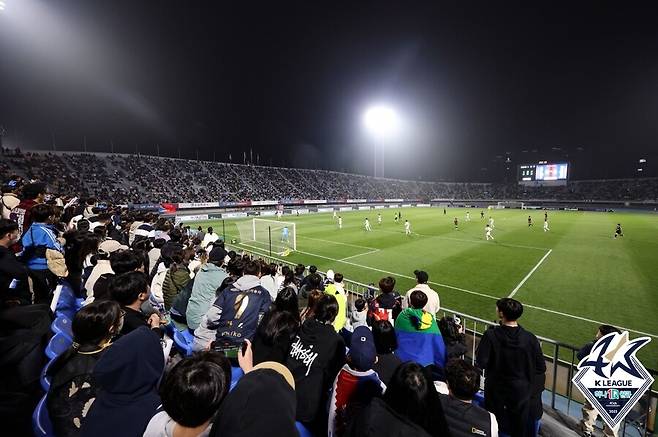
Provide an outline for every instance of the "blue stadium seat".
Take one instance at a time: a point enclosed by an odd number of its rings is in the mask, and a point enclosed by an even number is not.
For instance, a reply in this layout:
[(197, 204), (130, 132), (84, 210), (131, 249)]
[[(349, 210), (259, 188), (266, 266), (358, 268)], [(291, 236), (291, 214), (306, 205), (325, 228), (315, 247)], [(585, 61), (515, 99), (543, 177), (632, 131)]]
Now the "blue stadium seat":
[(192, 356), (192, 345), (194, 337), (188, 330), (182, 331), (174, 330), (174, 334), (173, 339), (176, 346), (179, 350), (182, 353), (186, 356)]
[(83, 298), (77, 298), (75, 301), (77, 311), (78, 310), (83, 306), (85, 299)]
[(232, 365), (231, 370), (231, 375), (230, 392), (235, 387), (241, 378), (244, 374), (243, 370), (239, 367), (233, 367)]
[(64, 315), (60, 315), (53, 321), (51, 325), (51, 329), (54, 334), (61, 333), (65, 335), (71, 339), (73, 338), (72, 329), (72, 321)]
[(62, 282), (61, 292), (56, 306), (55, 312), (56, 316), (63, 315), (67, 317), (72, 320), (74, 316), (78, 309), (75, 295), (71, 287), (66, 282)]
[(35, 437), (55, 437), (50, 419), (48, 415), (47, 407), (46, 402), (47, 396), (45, 395), (39, 402), (32, 416), (33, 431)]
[(296, 422), (296, 427), (300, 437), (314, 437), (310, 430), (302, 423), (300, 422)]
[(57, 333), (52, 337), (45, 350), (45, 353), (48, 358), (52, 360), (53, 359), (68, 349), (72, 345), (72, 340), (63, 333)]
[(51, 382), (50, 377), (46, 377), (46, 373), (55, 359), (51, 359), (44, 367), (42, 370), (40, 380), (41, 385), (43, 390), (47, 393), (49, 390)]
[(482, 408), (485, 408), (484, 395), (484, 391), (480, 390), (475, 395), (472, 403)]

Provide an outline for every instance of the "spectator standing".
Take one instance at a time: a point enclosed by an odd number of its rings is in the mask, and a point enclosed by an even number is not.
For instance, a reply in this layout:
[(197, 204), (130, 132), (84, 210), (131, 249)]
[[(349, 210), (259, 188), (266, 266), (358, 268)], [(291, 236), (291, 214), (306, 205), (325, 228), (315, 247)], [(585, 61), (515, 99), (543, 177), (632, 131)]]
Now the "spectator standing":
[(427, 303), (423, 309), (436, 317), (436, 315), (440, 309), (440, 300), (437, 293), (427, 285), (429, 278), (428, 274), (424, 271), (416, 270), (414, 274), (417, 280), (417, 285), (406, 293), (405, 299), (402, 302), (403, 308), (408, 308), (409, 298), (413, 290), (421, 290), (427, 297)]
[(391, 276), (380, 279), (379, 283), (380, 295), (370, 301), (368, 312), (368, 322), (370, 326), (375, 322), (381, 320), (388, 320), (392, 324), (402, 310), (402, 297), (394, 289), (396, 281)]
[(92, 377), (92, 373), (96, 364), (110, 345), (113, 336), (117, 335), (121, 328), (122, 318), (121, 310), (118, 304), (112, 301), (98, 301), (84, 307), (76, 313), (72, 323), (72, 327), (74, 342), (72, 346), (55, 359), (48, 369), (47, 376), (51, 378), (51, 382), (47, 400), (48, 413), (57, 437), (77, 436), (86, 416), (86, 409), (95, 400), (97, 388), (95, 382)]
[(295, 380), (297, 399), (297, 420), (318, 431), (326, 430), (327, 419), (326, 408), (329, 388), (345, 360), (345, 347), (343, 339), (338, 335), (332, 325), (338, 312), (338, 303), (333, 295), (323, 294), (315, 305), (313, 318), (305, 321), (295, 338), (285, 364), (290, 370)]
[(409, 298), (411, 307), (403, 310), (395, 321), (395, 326), (398, 342), (397, 356), (403, 361), (413, 361), (425, 366), (434, 365), (441, 369), (445, 368), (446, 358), (446, 349), (434, 315), (424, 310), (427, 303), (427, 295), (420, 290), (413, 290)]
[(164, 356), (159, 336), (149, 328), (141, 327), (122, 337), (109, 348), (94, 368), (93, 376), (98, 388), (98, 394), (88, 413), (80, 435), (84, 437), (113, 437), (119, 434), (125, 436), (141, 436), (161, 403), (157, 390), (165, 365)]
[(275, 361), (284, 364), (289, 353), (291, 345), (300, 327), (300, 319), (297, 296), (294, 290), (290, 288), (283, 288), (278, 294), (270, 310), (264, 315), (259, 324), (252, 342), (253, 350), (253, 360), (256, 364), (267, 361)]
[(204, 236), (202, 240), (201, 246), (202, 248), (206, 248), (211, 244), (218, 240), (219, 240), (219, 236), (214, 231), (212, 227), (208, 227), (207, 232)]
[(480, 375), (478, 369), (466, 361), (460, 359), (456, 359), (449, 362), (446, 368), (446, 377), (449, 391), (449, 395), (439, 395), (446, 418), (452, 437), (467, 437), (475, 435), (486, 437), (498, 437), (498, 426), (495, 415), (474, 404), (473, 400), (480, 387)]
[(462, 358), (467, 350), (463, 328), (458, 318), (449, 316), (440, 319), (438, 323), (446, 348), (447, 361), (456, 358)]
[(220, 294), (203, 318), (199, 326), (195, 331), (194, 350), (200, 350), (205, 348), (214, 341), (213, 347), (217, 350), (233, 350), (238, 348), (242, 343), (244, 339), (252, 339), (256, 331), (258, 324), (263, 316), (269, 309), (272, 302), (269, 293), (260, 284), (260, 264), (255, 261), (249, 261), (244, 268), (244, 275), (237, 280)]
[[(340, 273), (336, 273), (332, 275), (332, 279), (325, 287), (325, 293), (335, 297), (339, 307), (338, 312), (333, 324), (334, 328), (338, 332), (345, 327), (347, 316), (347, 300), (346, 293), (343, 286), (343, 275)], [(326, 274), (329, 277), (331, 270)]]
[(195, 277), (191, 295), (187, 305), (186, 314), (185, 312), (188, 327), (194, 331), (199, 325), (203, 317), (217, 298), (217, 290), (221, 284), (228, 275), (223, 268), (224, 259), (226, 255), (226, 251), (220, 247), (216, 247), (210, 252), (207, 263), (201, 265), (198, 272)]
[(84, 286), (89, 302), (93, 301), (94, 289), (97, 280), (104, 274), (114, 274), (110, 264), (110, 256), (115, 252), (128, 249), (128, 247), (114, 240), (107, 240), (99, 244), (96, 259), (96, 264), (92, 270)]
[(539, 343), (535, 335), (521, 327), (517, 321), (523, 313), (523, 306), (519, 301), (509, 298), (501, 298), (496, 303), (498, 315), (501, 321), (500, 325), (490, 328), (484, 333), (476, 353), (476, 364), (485, 371), (485, 407), (496, 416), (500, 429), (514, 437), (530, 436), (534, 434), (534, 424), (530, 414), (531, 400), (535, 380), (546, 371), (545, 363)]
[(2, 186), (2, 196), (0, 204), (1, 214), (1, 218), (6, 219), (10, 219), (11, 211), (15, 208), (20, 204), (20, 200), (17, 195), (19, 185), (17, 180), (11, 180), (7, 184)]
[(22, 199), (18, 205), (10, 211), (10, 219), (16, 222), (19, 227), (19, 233), (22, 237), (34, 220), (31, 215), (31, 208), (37, 204), (43, 203), (45, 196), (45, 185), (40, 183), (31, 183), (23, 186), (21, 197)]
[(367, 316), (368, 310), (366, 301), (362, 298), (357, 298), (354, 302), (353, 306), (350, 312), (350, 324), (354, 330), (355, 329), (360, 326), (367, 326)]
[(130, 272), (144, 272), (144, 267), (143, 258), (132, 250), (125, 249), (123, 250), (116, 250), (111, 253), (109, 257), (109, 262), (111, 271), (103, 274), (97, 279), (93, 287), (93, 299), (110, 299), (109, 283), (114, 276)]
[(53, 250), (62, 254), (63, 249), (60, 243), (57, 239), (54, 228), (50, 223), (53, 215), (53, 211), (52, 206), (44, 204), (38, 204), (31, 208), (30, 213), (30, 218), (33, 222), (22, 237), (23, 252), (22, 256), (25, 261), (30, 273), (33, 283), (35, 298), (35, 303), (50, 303), (50, 295), (56, 286), (57, 282), (57, 277), (48, 269), (47, 254), (47, 250)]
[(375, 322), (372, 327), (373, 338), (377, 353), (377, 360), (373, 367), (384, 384), (388, 385), (396, 369), (402, 362), (395, 352), (398, 347), (397, 337), (393, 325), (387, 320), (381, 320)]
[(162, 404), (161, 410), (150, 419), (143, 437), (172, 437), (180, 435), (199, 436), (207, 436), (210, 430), (211, 420), (216, 414), (221, 403), (227, 394), (231, 383), (231, 369), (229, 361), (221, 354), (217, 352), (204, 352), (179, 361), (165, 377), (159, 391)]
[(263, 263), (261, 269), (262, 273), (261, 280), (261, 284), (270, 294), (272, 301), (276, 299), (278, 290), (275, 277), (276, 271), (276, 265)]
[(20, 237), (17, 223), (8, 219), (0, 219), (0, 309), (6, 308), (18, 305), (26, 305), (32, 303), (33, 298), (29, 287), (28, 278), (28, 270), (25, 265), (18, 260), (10, 247), (18, 241)]
[(329, 404), (328, 433), (329, 437), (345, 435), (348, 425), (353, 419), (374, 397), (381, 396), (385, 388), (377, 373), (373, 370), (373, 366), (377, 360), (377, 354), (372, 332), (367, 326), (360, 326), (354, 330), (346, 363), (339, 372), (334, 381)]

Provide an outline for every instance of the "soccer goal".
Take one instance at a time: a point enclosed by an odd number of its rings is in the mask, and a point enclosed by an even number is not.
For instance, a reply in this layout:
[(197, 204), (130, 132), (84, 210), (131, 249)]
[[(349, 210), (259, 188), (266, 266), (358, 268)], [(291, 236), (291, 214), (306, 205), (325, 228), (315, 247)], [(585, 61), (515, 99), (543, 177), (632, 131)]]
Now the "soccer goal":
[(291, 250), (296, 250), (296, 223), (255, 218), (250, 221), (243, 221), (236, 223), (240, 236), (241, 243), (243, 243), (254, 246), (260, 249), (281, 255)]
[(516, 201), (503, 201), (497, 203), (496, 209), (503, 209), (507, 208), (518, 209), (526, 209), (525, 206), (524, 202)]

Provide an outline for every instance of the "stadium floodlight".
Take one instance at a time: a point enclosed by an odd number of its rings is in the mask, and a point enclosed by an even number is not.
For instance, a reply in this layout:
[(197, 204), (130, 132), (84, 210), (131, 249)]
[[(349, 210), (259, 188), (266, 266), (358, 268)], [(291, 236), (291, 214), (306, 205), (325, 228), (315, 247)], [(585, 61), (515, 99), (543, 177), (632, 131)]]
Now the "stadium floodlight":
[(364, 114), (363, 120), (366, 128), (373, 136), (380, 139), (389, 137), (396, 132), (399, 124), (397, 113), (391, 106), (381, 104), (369, 107)]
[(0, 1), (0, 12), (4, 11), (6, 7), (6, 5), (5, 1), (1, 0)]
[(640, 161), (639, 162), (640, 164), (648, 162), (645, 160), (647, 159), (642, 158), (638, 160)]
[(363, 122), (370, 135), (375, 139), (373, 160), (374, 158), (374, 176), (377, 177), (377, 146), (380, 146), (382, 172), (381, 176), (384, 177), (384, 151), (383, 142), (392, 138), (395, 133), (399, 130), (399, 120), (396, 112), (391, 106), (383, 104), (379, 104), (368, 107), (363, 116)]

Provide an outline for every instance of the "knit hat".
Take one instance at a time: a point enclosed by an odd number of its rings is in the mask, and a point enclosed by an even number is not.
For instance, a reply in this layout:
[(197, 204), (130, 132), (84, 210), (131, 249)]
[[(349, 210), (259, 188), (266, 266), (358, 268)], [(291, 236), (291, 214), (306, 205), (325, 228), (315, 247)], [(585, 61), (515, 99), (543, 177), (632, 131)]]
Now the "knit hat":
[(224, 248), (217, 246), (212, 249), (209, 254), (208, 259), (209, 262), (223, 262), (227, 254), (226, 250)]
[(367, 326), (359, 326), (354, 331), (351, 338), (351, 342), (349, 354), (351, 365), (356, 371), (365, 371), (370, 370), (375, 363), (377, 355), (372, 332)]

